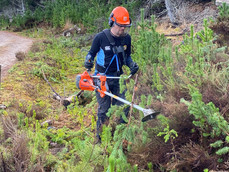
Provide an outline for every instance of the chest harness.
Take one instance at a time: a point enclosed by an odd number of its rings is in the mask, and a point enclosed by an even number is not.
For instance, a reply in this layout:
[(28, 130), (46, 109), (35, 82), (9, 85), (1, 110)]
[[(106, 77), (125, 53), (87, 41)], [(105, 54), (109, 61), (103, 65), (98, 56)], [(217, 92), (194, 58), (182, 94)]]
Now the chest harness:
[(121, 73), (120, 72), (120, 67), (121, 65), (120, 60), (118, 56), (118, 54), (120, 54), (121, 53), (123, 57), (123, 64), (126, 65), (126, 55), (124, 51), (124, 46), (123, 48), (124, 42), (122, 37), (121, 40), (121, 44), (120, 46), (116, 46), (115, 43), (114, 38), (112, 37), (109, 29), (106, 29), (102, 31), (104, 32), (112, 47), (112, 52), (113, 50), (114, 55), (111, 60), (107, 68), (106, 69), (105, 74), (106, 74), (108, 70), (114, 59), (116, 60), (117, 70), (117, 74)]

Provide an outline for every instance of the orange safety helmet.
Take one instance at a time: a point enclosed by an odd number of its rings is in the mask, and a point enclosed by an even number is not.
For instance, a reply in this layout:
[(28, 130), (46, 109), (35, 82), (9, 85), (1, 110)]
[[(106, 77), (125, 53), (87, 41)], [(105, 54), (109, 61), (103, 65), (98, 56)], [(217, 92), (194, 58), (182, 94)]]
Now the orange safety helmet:
[(112, 27), (114, 23), (119, 26), (122, 27), (130, 27), (131, 25), (131, 17), (130, 19), (129, 14), (127, 10), (127, 9), (121, 6), (117, 6), (119, 7), (114, 8), (111, 14), (110, 13), (109, 22), (109, 26)]

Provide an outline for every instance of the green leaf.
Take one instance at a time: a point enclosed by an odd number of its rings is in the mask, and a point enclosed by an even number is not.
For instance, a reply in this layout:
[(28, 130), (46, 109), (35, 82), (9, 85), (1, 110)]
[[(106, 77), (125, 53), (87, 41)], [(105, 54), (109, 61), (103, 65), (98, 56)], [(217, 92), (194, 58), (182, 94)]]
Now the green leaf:
[(114, 172), (115, 168), (115, 157), (111, 156), (109, 158), (109, 166), (110, 170), (108, 171), (113, 172)]
[(217, 155), (221, 155), (226, 154), (229, 152), (229, 147), (224, 147), (220, 149), (216, 152)]
[(183, 98), (181, 98), (180, 101), (180, 103), (184, 103), (185, 105), (190, 106), (192, 104), (188, 101), (187, 101)]
[(226, 136), (225, 140), (228, 144), (229, 142), (229, 136)]
[(208, 133), (203, 133), (203, 136), (206, 137), (210, 136), (210, 134)]
[(204, 172), (209, 172), (209, 169), (204, 169)]
[(211, 144), (210, 145), (210, 146), (215, 148), (220, 147), (222, 146), (223, 142), (222, 140), (219, 140)]
[(222, 157), (221, 159), (220, 157), (217, 161), (218, 163), (222, 163), (223, 161)]
[(165, 143), (168, 142), (169, 138), (170, 138), (169, 135), (165, 135), (165, 137), (164, 135)]

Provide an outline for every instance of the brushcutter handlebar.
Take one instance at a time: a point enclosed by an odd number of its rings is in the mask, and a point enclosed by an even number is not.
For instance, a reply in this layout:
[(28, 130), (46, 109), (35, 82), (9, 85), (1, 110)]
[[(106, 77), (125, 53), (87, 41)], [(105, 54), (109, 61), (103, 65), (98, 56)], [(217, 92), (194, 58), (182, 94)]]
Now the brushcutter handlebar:
[[(121, 77), (110, 76), (106, 76), (107, 79), (121, 79)], [(101, 76), (98, 75), (94, 76), (90, 76), (93, 78), (98, 78), (98, 79), (102, 76), (100, 75)], [(128, 79), (133, 75), (130, 75), (126, 78)]]

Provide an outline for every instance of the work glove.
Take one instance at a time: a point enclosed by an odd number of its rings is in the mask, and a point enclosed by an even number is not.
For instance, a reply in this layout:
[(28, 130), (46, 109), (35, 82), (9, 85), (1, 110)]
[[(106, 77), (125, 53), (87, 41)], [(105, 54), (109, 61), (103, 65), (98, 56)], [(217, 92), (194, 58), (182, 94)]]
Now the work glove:
[(138, 71), (139, 67), (137, 64), (138, 63), (132, 62), (132, 64), (130, 66), (131, 75), (133, 75)]
[(88, 54), (85, 59), (85, 61), (84, 65), (86, 69), (91, 70), (91, 68), (93, 68), (94, 63), (92, 59), (92, 56), (89, 54)]

